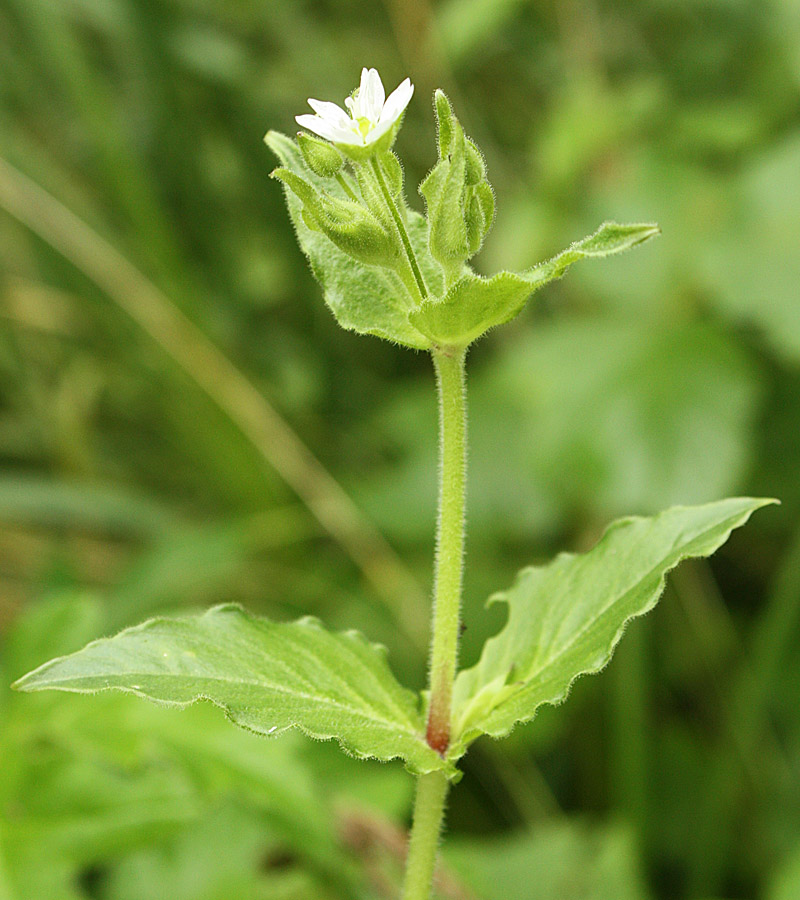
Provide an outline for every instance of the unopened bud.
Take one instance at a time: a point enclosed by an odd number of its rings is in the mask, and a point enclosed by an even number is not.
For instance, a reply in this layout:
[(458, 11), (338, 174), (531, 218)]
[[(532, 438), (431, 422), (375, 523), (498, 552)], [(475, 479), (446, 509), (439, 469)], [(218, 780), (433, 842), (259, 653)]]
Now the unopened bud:
[(310, 171), (322, 178), (333, 178), (338, 174), (344, 164), (344, 160), (340, 152), (331, 144), (302, 132), (298, 132), (297, 137), (298, 144), (304, 160)]

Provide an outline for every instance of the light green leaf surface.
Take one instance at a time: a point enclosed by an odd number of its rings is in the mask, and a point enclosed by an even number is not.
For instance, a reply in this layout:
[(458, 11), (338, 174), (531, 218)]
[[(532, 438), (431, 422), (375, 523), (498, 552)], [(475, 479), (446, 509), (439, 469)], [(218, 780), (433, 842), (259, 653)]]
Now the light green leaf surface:
[(800, 846), (798, 844), (772, 875), (768, 881), (767, 889), (765, 894), (766, 900), (795, 900), (800, 894)]
[[(399, 278), (387, 269), (357, 264), (324, 235), (309, 228), (302, 217), (302, 202), (291, 190), (285, 189), (285, 198), (300, 246), (309, 260), (313, 272), (323, 289), (325, 300), (341, 327), (363, 334), (370, 334), (414, 348), (427, 349), (431, 342), (409, 323), (408, 314), (413, 304)], [(344, 192), (333, 181), (323, 181), (308, 170), (295, 143), (284, 135), (270, 131), (265, 138), (267, 145), (278, 157), (285, 167), (314, 185), (346, 200)], [(427, 249), (427, 229), (423, 218), (418, 213), (408, 212), (409, 235), (428, 286), (435, 290), (441, 280), (440, 270), (430, 258)]]
[(726, 541), (732, 529), (744, 524), (755, 509), (775, 501), (747, 498), (736, 498), (694, 507), (675, 507), (652, 518), (627, 518), (613, 523), (592, 551), (582, 555), (562, 554), (547, 566), (522, 570), (510, 591), (493, 596), (492, 602), (503, 601), (509, 605), (509, 621), (502, 631), (487, 642), (480, 660), (474, 667), (459, 674), (454, 691), (454, 759), (463, 754), (470, 741), (483, 733), (497, 738), (508, 733), (516, 723), (532, 719), (541, 704), (562, 702), (576, 676), (601, 670), (606, 665), (629, 620), (652, 609), (664, 586), (665, 574), (684, 558), (708, 556)]
[(255, 732), (272, 736), (295, 726), (316, 739), (336, 738), (345, 750), (358, 757), (403, 758), (411, 771), (426, 772), (444, 768), (444, 762), (422, 739), (423, 726), (415, 694), (401, 687), (390, 671), (383, 650), (354, 632), (330, 633), (310, 617), (291, 623), (277, 623), (251, 616), (235, 605), (215, 607), (201, 616), (177, 619), (157, 618), (121, 632), (118, 636), (93, 642), (79, 652), (44, 664), (17, 682), (15, 688), (27, 691), (57, 689), (88, 694), (114, 688), (170, 705), (183, 706), (205, 698), (223, 709), (234, 723)]
[(657, 225), (649, 224), (622, 225), (607, 222), (591, 235), (573, 244), (555, 257), (522, 273), (501, 272), (488, 279), (471, 274), (458, 281), (441, 300), (427, 301), (408, 315), (411, 324), (435, 343), (444, 345), (465, 346), (495, 326), (505, 323), (519, 314), (532, 294), (542, 286), (561, 277), (572, 264), (585, 258), (609, 256), (624, 251), (660, 233)]
[(408, 316), (412, 325), (439, 345), (466, 346), (491, 328), (510, 320), (519, 313), (532, 293), (531, 285), (519, 275), (508, 272), (501, 272), (488, 279), (471, 274), (459, 280), (441, 300), (426, 301)]

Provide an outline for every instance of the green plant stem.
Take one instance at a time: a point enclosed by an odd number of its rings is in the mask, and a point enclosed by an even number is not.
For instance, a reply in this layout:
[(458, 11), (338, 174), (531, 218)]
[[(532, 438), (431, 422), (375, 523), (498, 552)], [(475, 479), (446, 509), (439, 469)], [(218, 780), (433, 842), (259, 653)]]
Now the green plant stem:
[(464, 544), (466, 477), (466, 428), (465, 351), (460, 348), (452, 352), (437, 349), (433, 353), (439, 399), (440, 435), (440, 484), (432, 641), (430, 663), (430, 706), (427, 730), (427, 743), (441, 754), (445, 754), (450, 742), (451, 701), (457, 664)]
[(337, 183), (341, 186), (349, 198), (354, 202), (358, 202), (358, 199), (356, 195), (341, 173), (338, 173), (336, 176)]
[[(466, 421), (465, 348), (437, 348), (433, 353), (439, 401), (440, 441), (440, 484), (430, 674), (430, 706), (426, 738), (429, 745), (443, 756), (449, 747), (452, 695), (457, 665), (464, 544), (466, 480)], [(419, 776), (402, 900), (428, 900), (430, 895), (449, 781), (441, 771)]]
[(371, 166), (380, 188), (383, 197), (397, 229), (415, 282), (420, 295), (420, 300), (426, 299), (428, 295), (426, 286), (403, 219), (387, 185), (379, 161), (373, 156), (371, 160)]
[(410, 838), (402, 900), (429, 900), (432, 885), (441, 828), (444, 815), (444, 806), (449, 784), (447, 776), (439, 771), (419, 776), (413, 818), (413, 826)]

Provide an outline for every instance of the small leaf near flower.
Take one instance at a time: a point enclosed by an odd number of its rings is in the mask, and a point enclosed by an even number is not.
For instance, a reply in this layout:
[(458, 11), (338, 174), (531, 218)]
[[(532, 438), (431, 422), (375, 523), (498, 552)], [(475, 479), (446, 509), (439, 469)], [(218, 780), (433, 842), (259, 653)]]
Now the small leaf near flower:
[(521, 273), (501, 272), (487, 279), (469, 272), (456, 281), (444, 297), (426, 302), (409, 313), (409, 322), (438, 345), (465, 347), (494, 327), (510, 320), (519, 314), (532, 294), (550, 281), (560, 278), (573, 263), (585, 258), (606, 256), (621, 252), (643, 242), (660, 233), (657, 225), (649, 224), (621, 225), (609, 222), (602, 225), (595, 233), (575, 243), (553, 258)]

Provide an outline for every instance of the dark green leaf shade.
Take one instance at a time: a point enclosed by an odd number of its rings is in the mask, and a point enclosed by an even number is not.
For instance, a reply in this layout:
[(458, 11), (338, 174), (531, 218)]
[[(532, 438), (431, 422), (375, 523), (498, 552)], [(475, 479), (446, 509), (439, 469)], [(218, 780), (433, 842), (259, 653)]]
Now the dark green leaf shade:
[(19, 680), (13, 687), (25, 691), (52, 689), (83, 693), (117, 689), (168, 705), (181, 706), (205, 699), (222, 708), (235, 725), (266, 735), (275, 735), (294, 726), (314, 738), (336, 738), (346, 751), (357, 757), (373, 757), (384, 760), (402, 756), (411, 771), (423, 773), (447, 767), (444, 761), (425, 743), (417, 695), (398, 684), (387, 664), (384, 648), (371, 644), (357, 632), (330, 633), (311, 617), (290, 623), (276, 623), (250, 615), (236, 605), (223, 605), (191, 618), (155, 618), (108, 639), (97, 640), (77, 653), (50, 661)]
[(562, 554), (547, 566), (522, 570), (510, 591), (493, 596), (489, 602), (505, 602), (509, 608), (509, 620), (502, 631), (487, 642), (477, 665), (460, 673), (455, 683), (452, 759), (460, 758), (469, 743), (483, 733), (497, 738), (506, 735), (517, 722), (532, 720), (541, 704), (562, 702), (577, 676), (599, 671), (607, 664), (629, 620), (651, 610), (663, 590), (666, 573), (684, 559), (709, 556), (726, 541), (733, 529), (743, 525), (754, 511), (774, 500), (735, 498), (699, 506), (675, 507), (652, 518), (626, 518), (613, 523), (593, 549), (584, 555)]

